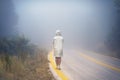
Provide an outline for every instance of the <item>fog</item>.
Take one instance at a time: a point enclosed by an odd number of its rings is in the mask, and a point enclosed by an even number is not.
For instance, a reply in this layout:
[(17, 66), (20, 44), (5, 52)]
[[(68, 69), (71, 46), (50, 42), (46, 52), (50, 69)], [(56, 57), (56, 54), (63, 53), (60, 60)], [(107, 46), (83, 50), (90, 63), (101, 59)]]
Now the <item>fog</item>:
[(40, 46), (47, 47), (51, 47), (52, 43), (52, 40), (55, 35), (55, 31), (58, 29), (61, 30), (62, 34), (64, 38), (65, 48), (77, 48), (94, 49), (94, 50), (106, 48), (104, 43), (107, 38), (108, 35), (110, 30), (110, 27), (113, 26), (114, 16), (114, 5), (112, 1), (113, 0), (73, 0), (69, 1), (65, 0), (54, 0), (50, 1), (44, 0), (18, 0), (13, 0), (13, 2), (15, 6), (15, 10), (19, 18), (18, 20), (18, 24), (16, 26), (18, 29), (20, 34), (24, 35), (34, 43)]

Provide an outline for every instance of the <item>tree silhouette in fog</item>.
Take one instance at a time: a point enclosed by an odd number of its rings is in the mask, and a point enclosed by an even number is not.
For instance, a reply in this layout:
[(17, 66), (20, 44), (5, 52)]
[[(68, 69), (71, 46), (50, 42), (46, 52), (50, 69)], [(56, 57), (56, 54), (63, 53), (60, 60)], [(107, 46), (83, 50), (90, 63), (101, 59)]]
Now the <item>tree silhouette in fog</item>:
[(7, 37), (13, 35), (17, 34), (16, 33), (15, 31), (16, 31), (14, 26), (16, 25), (17, 21), (17, 16), (14, 10), (15, 10), (14, 7), (12, 0), (0, 0), (0, 38), (3, 37)]
[(114, 0), (115, 4), (116, 12), (118, 14), (114, 16), (116, 16), (116, 20), (115, 24), (111, 29), (111, 31), (108, 38), (107, 44), (109, 49), (113, 52), (115, 53), (113, 55), (116, 57), (120, 57), (120, 0)]

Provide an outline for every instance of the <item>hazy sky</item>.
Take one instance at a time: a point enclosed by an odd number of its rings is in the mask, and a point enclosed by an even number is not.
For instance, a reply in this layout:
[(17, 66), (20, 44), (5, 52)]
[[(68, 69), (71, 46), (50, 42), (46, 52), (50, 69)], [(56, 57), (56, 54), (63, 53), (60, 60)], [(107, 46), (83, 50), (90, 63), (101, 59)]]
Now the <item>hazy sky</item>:
[(109, 31), (109, 27), (113, 25), (112, 22), (114, 16), (113, 15), (114, 13), (113, 4), (111, 0), (68, 0), (18, 0), (13, 0), (13, 1), (15, 5), (16, 13), (17, 13), (19, 18), (17, 26), (20, 32), (21, 33), (28, 37), (33, 42), (39, 45), (45, 45), (43, 46), (50, 45), (51, 45), (51, 42), (55, 34), (56, 29), (60, 29), (64, 37), (65, 41), (65, 45), (70, 47), (74, 46), (89, 47), (95, 46), (99, 47), (104, 45), (103, 43)]

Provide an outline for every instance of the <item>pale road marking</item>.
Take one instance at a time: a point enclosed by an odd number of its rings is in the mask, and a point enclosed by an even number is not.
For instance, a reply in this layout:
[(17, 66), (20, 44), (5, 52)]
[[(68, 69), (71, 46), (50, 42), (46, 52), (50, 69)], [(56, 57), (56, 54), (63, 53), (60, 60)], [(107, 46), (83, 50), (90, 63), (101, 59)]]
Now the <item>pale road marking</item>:
[(79, 56), (86, 58), (84, 59), (88, 59), (88, 60), (100, 65), (113, 70), (116, 71), (120, 72), (120, 68), (117, 68), (115, 67), (102, 62), (96, 59), (86, 55), (82, 53), (78, 55), (81, 55)]
[(57, 70), (56, 67), (53, 56), (53, 53), (51, 52), (50, 51), (49, 56), (50, 63), (53, 69), (56, 73), (61, 79), (62, 80), (69, 80), (67, 76), (61, 71), (63, 70)]

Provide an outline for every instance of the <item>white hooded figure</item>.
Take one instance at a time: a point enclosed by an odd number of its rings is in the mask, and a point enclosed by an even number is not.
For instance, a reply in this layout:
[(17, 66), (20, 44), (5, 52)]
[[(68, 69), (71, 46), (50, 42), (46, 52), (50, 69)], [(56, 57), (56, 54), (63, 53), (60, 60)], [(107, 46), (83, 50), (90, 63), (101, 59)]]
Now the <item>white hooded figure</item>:
[(63, 55), (63, 41), (64, 41), (62, 36), (60, 30), (56, 30), (56, 35), (53, 40), (53, 44), (54, 56), (57, 57), (62, 57)]

